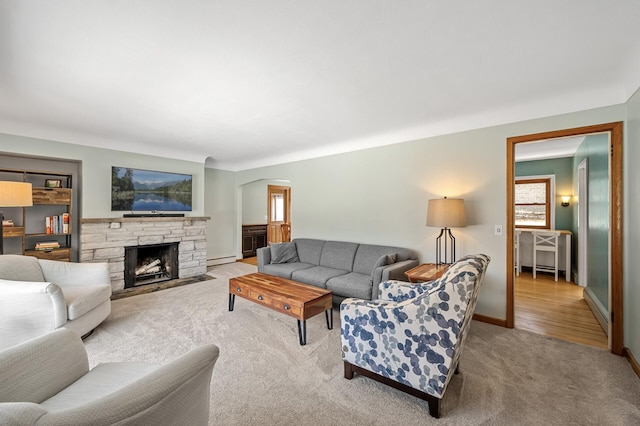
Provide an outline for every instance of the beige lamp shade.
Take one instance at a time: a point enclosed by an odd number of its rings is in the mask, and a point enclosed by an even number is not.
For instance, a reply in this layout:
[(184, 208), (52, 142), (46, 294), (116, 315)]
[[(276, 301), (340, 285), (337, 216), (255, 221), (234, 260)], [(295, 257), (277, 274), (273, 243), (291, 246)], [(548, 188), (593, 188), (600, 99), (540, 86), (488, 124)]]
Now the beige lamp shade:
[(25, 207), (33, 205), (32, 196), (32, 184), (28, 183), (11, 181), (0, 181), (0, 207)]
[(445, 197), (441, 199), (432, 199), (428, 201), (427, 226), (444, 228), (461, 227), (466, 227), (466, 217), (464, 203), (464, 199), (451, 199)]

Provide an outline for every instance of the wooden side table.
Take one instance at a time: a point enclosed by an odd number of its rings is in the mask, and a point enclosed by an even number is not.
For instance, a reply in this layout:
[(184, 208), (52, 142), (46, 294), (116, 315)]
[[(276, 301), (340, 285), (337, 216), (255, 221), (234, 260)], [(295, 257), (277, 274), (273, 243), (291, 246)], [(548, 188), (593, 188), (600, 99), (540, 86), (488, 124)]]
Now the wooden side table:
[(437, 279), (441, 277), (451, 265), (446, 264), (442, 264), (438, 265), (434, 263), (424, 263), (409, 270), (405, 272), (405, 274), (411, 283), (424, 282), (432, 281)]

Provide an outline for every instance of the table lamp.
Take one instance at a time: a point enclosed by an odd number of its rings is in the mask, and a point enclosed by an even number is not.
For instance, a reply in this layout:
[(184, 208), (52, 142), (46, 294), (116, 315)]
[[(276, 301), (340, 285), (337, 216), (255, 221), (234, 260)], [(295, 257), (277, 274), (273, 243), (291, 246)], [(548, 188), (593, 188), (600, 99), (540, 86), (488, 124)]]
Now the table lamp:
[[(11, 181), (0, 181), (0, 207), (25, 207), (33, 205), (32, 196), (32, 184), (28, 183)], [(0, 255), (4, 253), (4, 246), (3, 242), (4, 236), (4, 231), (3, 227), (0, 227)], [(0, 220), (4, 221), (4, 215), (0, 210)]]
[[(455, 227), (466, 227), (466, 217), (464, 203), (464, 199), (450, 199), (445, 197), (441, 199), (432, 199), (428, 201), (427, 226), (434, 227), (442, 227), (441, 231), (436, 240), (436, 265), (455, 263), (455, 239), (452, 234), (450, 228)], [(449, 240), (444, 242), (444, 260), (442, 254), (443, 236)], [(449, 262), (447, 261), (448, 255), (447, 248), (448, 244), (451, 258)]]

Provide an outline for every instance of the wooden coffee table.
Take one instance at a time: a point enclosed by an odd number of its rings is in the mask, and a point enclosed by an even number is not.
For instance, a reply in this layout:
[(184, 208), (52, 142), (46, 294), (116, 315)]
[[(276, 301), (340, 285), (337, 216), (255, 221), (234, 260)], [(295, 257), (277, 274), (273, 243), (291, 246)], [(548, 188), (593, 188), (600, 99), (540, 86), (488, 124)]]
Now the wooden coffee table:
[(235, 295), (293, 317), (297, 319), (300, 345), (306, 345), (306, 320), (325, 311), (327, 326), (330, 331), (333, 327), (332, 302), (332, 291), (304, 284), (294, 281), (262, 273), (253, 273), (248, 275), (233, 278), (229, 279), (229, 312), (234, 310)]

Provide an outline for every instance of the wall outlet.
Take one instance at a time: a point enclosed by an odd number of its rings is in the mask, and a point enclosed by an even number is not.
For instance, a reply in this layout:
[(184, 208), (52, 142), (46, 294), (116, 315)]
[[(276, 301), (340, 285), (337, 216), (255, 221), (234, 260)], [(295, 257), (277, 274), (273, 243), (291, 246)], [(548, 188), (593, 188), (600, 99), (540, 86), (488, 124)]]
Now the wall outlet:
[(495, 225), (494, 230), (494, 235), (498, 236), (502, 236), (503, 234), (503, 230), (502, 225)]

